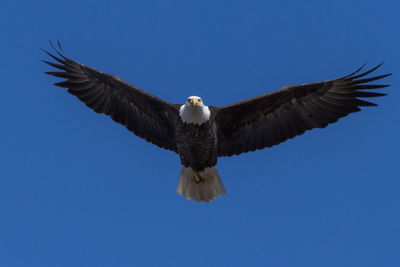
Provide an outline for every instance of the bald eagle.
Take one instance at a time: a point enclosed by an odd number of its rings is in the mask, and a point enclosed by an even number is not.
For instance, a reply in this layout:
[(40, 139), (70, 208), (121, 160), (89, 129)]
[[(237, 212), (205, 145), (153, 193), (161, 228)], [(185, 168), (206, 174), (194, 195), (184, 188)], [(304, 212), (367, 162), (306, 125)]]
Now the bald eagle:
[(207, 106), (199, 96), (190, 96), (184, 104), (172, 104), (136, 87), (129, 84), (116, 76), (104, 73), (79, 63), (67, 57), (58, 43), (55, 55), (43, 50), (58, 63), (43, 60), (49, 65), (60, 70), (46, 73), (66, 80), (54, 84), (60, 87), (67, 88), (68, 92), (76, 96), (97, 113), (104, 113), (138, 136), (162, 148), (170, 150), (178, 154), (182, 165), (177, 189), (177, 193), (196, 201), (211, 201), (226, 191), (216, 168), (218, 157), (236, 155), (276, 145), (314, 128), (322, 128), (351, 113), (360, 111), (360, 106), (376, 106), (376, 104), (359, 99), (364, 98), (384, 96), (385, 94), (363, 90), (384, 88), (389, 85), (377, 85), (368, 83), (392, 75), (387, 74), (366, 78), (366, 76), (380, 67), (382, 63), (373, 68), (361, 73), (363, 66), (347, 76), (336, 79), (312, 83), (288, 86), (266, 94), (223, 107)]

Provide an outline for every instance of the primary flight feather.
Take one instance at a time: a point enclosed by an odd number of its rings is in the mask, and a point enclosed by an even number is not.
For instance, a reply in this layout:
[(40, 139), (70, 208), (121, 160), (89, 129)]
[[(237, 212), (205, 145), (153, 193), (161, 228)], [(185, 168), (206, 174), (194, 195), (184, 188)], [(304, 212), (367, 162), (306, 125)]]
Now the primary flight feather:
[(57, 54), (46, 53), (57, 62), (43, 61), (60, 70), (45, 73), (67, 80), (54, 84), (61, 87), (68, 88), (68, 92), (76, 96), (94, 111), (108, 115), (115, 121), (121, 124), (138, 136), (158, 146), (175, 152), (179, 154), (182, 165), (177, 192), (189, 199), (208, 202), (226, 192), (216, 168), (218, 157), (235, 155), (276, 145), (314, 128), (322, 128), (351, 113), (360, 111), (360, 106), (375, 106), (376, 104), (360, 99), (383, 96), (386, 94), (368, 91), (372, 89), (380, 89), (389, 85), (378, 85), (369, 83), (392, 75), (387, 74), (366, 78), (367, 75), (379, 68), (382, 64), (364, 72), (360, 73), (363, 66), (354, 72), (341, 78), (320, 82), (288, 86), (266, 94), (223, 107), (206, 106), (200, 97), (194, 96), (189, 97), (185, 104), (172, 104), (125, 82), (116, 76), (104, 73), (86, 66), (66, 57), (59, 44), (59, 51), (55, 49)]

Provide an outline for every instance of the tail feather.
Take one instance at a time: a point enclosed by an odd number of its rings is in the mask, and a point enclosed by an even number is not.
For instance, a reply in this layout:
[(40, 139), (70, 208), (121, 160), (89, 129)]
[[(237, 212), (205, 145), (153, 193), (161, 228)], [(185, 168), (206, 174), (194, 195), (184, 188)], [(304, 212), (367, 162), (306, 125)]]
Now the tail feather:
[[(218, 173), (217, 169), (215, 167), (207, 168), (203, 171), (197, 173), (190, 167), (182, 167), (179, 180), (177, 189), (177, 193), (182, 195), (188, 199), (192, 199), (196, 201), (202, 201), (209, 202), (214, 199), (221, 195), (226, 193), (226, 191)], [(201, 182), (198, 183), (197, 176), (201, 176)]]

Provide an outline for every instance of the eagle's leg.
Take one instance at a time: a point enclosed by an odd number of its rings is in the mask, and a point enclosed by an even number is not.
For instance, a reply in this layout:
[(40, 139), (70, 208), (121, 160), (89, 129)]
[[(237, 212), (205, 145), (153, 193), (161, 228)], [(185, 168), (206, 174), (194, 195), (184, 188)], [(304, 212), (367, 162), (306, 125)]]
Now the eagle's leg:
[(192, 173), (192, 178), (194, 182), (194, 183), (198, 184), (204, 182), (203, 178), (192, 168), (190, 166), (190, 169)]

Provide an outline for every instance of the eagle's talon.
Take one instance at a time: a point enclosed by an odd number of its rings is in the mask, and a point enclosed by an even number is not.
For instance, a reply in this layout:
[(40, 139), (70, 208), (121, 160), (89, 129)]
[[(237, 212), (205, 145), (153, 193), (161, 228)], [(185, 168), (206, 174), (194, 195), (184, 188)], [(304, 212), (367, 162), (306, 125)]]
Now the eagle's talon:
[(204, 182), (203, 178), (193, 169), (191, 168), (193, 182), (196, 184), (198, 184)]

